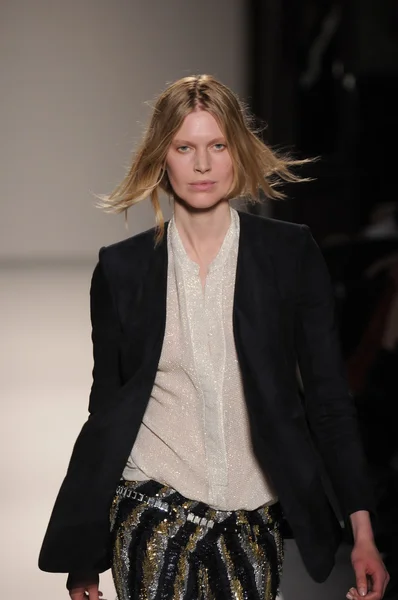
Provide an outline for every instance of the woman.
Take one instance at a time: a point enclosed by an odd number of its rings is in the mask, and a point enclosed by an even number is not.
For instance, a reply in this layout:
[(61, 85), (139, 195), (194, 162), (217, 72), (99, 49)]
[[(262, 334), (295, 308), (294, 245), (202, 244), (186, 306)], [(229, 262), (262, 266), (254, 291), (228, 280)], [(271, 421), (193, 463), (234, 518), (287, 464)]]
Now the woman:
[[(281, 180), (299, 180), (289, 169), (296, 163), (275, 155), (251, 130), (242, 106), (230, 89), (208, 75), (177, 80), (159, 96), (147, 134), (124, 181), (102, 205), (119, 212), (151, 195), (158, 227), (102, 249), (90, 285), (94, 366), (89, 408), (90, 416), (77, 439), (67, 473), (57, 498), (38, 561), (42, 570), (70, 573), (67, 585), (73, 600), (98, 599), (98, 574), (111, 566), (119, 600), (138, 598), (226, 598), (274, 599), (278, 591), (283, 559), (282, 519), (287, 518), (308, 571), (316, 581), (324, 581), (331, 571), (342, 531), (322, 486), (321, 458), (325, 465), (346, 520), (351, 524), (354, 540), (352, 555), (357, 583), (348, 596), (379, 600), (389, 579), (373, 540), (370, 516), (373, 506), (353, 407), (342, 372), (328, 274), (320, 252), (306, 227), (253, 216), (230, 208), (229, 199), (250, 194), (256, 202), (260, 189), (270, 198), (282, 195), (274, 187)], [(173, 197), (174, 216), (164, 225), (158, 201), (159, 188)], [(304, 406), (297, 391), (296, 361), (306, 393)]]

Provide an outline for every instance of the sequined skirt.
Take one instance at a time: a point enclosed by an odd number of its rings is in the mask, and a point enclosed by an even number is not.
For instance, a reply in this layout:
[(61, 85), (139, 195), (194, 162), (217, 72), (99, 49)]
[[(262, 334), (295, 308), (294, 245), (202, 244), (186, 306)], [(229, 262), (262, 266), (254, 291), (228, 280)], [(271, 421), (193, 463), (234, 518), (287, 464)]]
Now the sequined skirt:
[[(283, 560), (283, 540), (280, 529), (281, 512), (279, 504), (254, 510), (222, 511), (213, 509), (203, 503), (187, 499), (172, 488), (151, 480), (142, 482), (122, 480), (119, 492), (129, 489), (161, 500), (162, 509), (145, 501), (125, 497), (124, 493), (117, 493), (112, 504), (110, 518), (113, 537), (113, 557), (112, 572), (118, 600), (274, 600), (278, 593)], [(165, 511), (165, 502), (170, 509)]]

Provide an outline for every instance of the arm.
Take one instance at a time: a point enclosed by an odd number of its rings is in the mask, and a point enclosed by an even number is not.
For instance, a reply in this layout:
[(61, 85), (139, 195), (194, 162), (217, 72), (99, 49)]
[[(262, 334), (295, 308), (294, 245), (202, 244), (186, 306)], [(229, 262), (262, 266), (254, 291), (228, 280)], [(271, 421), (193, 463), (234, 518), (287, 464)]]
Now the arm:
[[(119, 321), (109, 286), (104, 271), (101, 258), (104, 249), (100, 248), (99, 259), (92, 276), (90, 291), (90, 313), (92, 330), (93, 360), (92, 383), (89, 400), (89, 411), (91, 415), (106, 407), (109, 402), (115, 395), (115, 391), (122, 386), (119, 368), (119, 352), (120, 330)], [(66, 585), (74, 600), (79, 600), (79, 593), (83, 599), (85, 588), (91, 594), (90, 599), (96, 600), (98, 592), (99, 576), (98, 571), (73, 572), (69, 574)]]
[(354, 544), (351, 555), (351, 559), (356, 578), (356, 588), (350, 588), (347, 597), (350, 600), (359, 600), (359, 598), (366, 596), (367, 600), (378, 600), (383, 597), (390, 578), (375, 544), (372, 527), (368, 511), (358, 511), (350, 515), (351, 526), (353, 534)]
[(89, 400), (89, 409), (90, 415), (106, 406), (113, 397), (115, 393), (122, 385), (119, 366), (119, 352), (121, 331), (119, 320), (111, 292), (104, 270), (101, 258), (105, 248), (101, 248), (99, 255), (99, 261), (94, 270), (91, 282), (90, 295), (90, 310), (92, 330), (93, 360), (92, 383)]
[[(345, 522), (351, 522), (354, 544), (351, 558), (355, 573), (357, 589), (352, 587), (347, 597), (356, 600), (364, 595), (370, 600), (379, 600), (382, 596), (388, 581), (388, 575), (374, 543), (370, 514), (374, 512), (374, 501), (358, 427), (355, 407), (349, 391), (340, 350), (332, 287), (327, 267), (319, 248), (313, 239), (308, 228), (303, 226), (305, 238), (301, 259), (295, 332), (298, 361), (303, 384), (307, 417), (317, 447), (322, 457), (342, 511)], [(371, 580), (371, 588), (368, 594), (367, 575)]]
[(301, 378), (303, 383), (305, 407), (310, 428), (316, 445), (323, 460), (345, 522), (349, 522), (349, 515), (359, 510), (374, 512), (374, 502), (358, 427), (356, 412), (353, 400), (349, 391), (340, 348), (332, 288), (329, 273), (321, 251), (313, 239), (307, 226), (303, 226), (303, 242), (298, 283), (295, 328), (295, 342)]

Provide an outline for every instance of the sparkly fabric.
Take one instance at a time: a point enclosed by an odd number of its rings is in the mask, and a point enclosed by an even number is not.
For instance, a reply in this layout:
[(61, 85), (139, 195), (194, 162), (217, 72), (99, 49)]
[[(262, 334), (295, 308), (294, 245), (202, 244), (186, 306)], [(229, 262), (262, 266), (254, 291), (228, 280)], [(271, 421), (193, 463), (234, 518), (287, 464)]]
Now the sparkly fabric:
[(239, 214), (231, 207), (231, 223), (218, 254), (209, 266), (204, 289), (200, 281), (198, 264), (188, 258), (173, 218), (168, 226), (168, 277), (166, 330), (158, 370), (150, 399), (135, 443), (123, 474), (124, 479), (142, 481), (152, 479), (171, 486), (185, 496), (205, 503), (220, 510), (254, 509), (266, 503), (275, 503), (277, 497), (268, 479), (260, 467), (252, 449), (247, 411), (233, 335), (232, 318), (235, 278), (239, 241)]
[[(163, 499), (170, 507), (170, 512), (165, 512), (146, 503), (116, 495), (111, 508), (111, 526), (113, 534), (113, 561), (112, 572), (118, 600), (274, 600), (278, 593), (282, 569), (284, 549), (279, 526), (281, 515), (279, 504), (261, 507), (254, 511), (224, 511), (213, 509), (204, 503), (188, 500), (172, 488), (152, 481), (124, 481), (122, 485), (146, 495)], [(215, 523), (213, 529), (186, 520), (187, 512), (192, 512), (202, 518), (212, 519)]]

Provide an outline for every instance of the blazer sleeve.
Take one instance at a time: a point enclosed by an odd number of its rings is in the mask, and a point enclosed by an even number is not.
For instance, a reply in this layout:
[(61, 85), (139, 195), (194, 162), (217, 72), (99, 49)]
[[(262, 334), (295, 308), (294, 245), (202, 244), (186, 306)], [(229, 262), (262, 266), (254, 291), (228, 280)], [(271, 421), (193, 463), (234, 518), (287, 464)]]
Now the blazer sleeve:
[(121, 379), (119, 357), (120, 339), (121, 333), (120, 322), (109, 284), (107, 280), (103, 264), (103, 254), (106, 248), (101, 248), (99, 255), (99, 260), (94, 270), (91, 282), (90, 295), (90, 310), (92, 331), (93, 359), (92, 384), (89, 399), (89, 412), (92, 414), (107, 406), (114, 396), (115, 391), (119, 389), (122, 384)]
[[(89, 411), (91, 415), (107, 407), (114, 397), (115, 391), (122, 386), (119, 365), (120, 322), (117, 313), (109, 284), (106, 277), (102, 259), (105, 248), (100, 248), (99, 259), (92, 276), (90, 291), (90, 311), (92, 331), (93, 359), (92, 384), (89, 399)], [(99, 582), (99, 574), (94, 570), (69, 573), (66, 585), (68, 591), (75, 587), (85, 586)]]
[(314, 240), (307, 226), (302, 225), (304, 241), (299, 275), (295, 331), (296, 348), (299, 367), (304, 389), (304, 399), (307, 417), (315, 444), (321, 456), (345, 521), (351, 513), (360, 510), (369, 510), (374, 517), (374, 500), (357, 420), (355, 405), (348, 387), (340, 346), (333, 292), (328, 269), (320, 249)]

